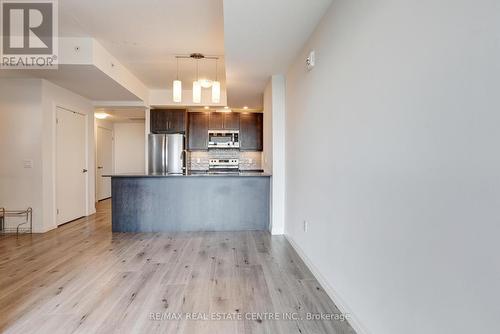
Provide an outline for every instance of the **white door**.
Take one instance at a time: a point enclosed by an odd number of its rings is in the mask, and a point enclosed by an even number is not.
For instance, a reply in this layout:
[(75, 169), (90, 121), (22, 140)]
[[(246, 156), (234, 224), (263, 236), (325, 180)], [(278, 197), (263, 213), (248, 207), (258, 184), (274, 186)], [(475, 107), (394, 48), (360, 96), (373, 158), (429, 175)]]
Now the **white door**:
[(86, 215), (86, 184), (87, 174), (85, 146), (86, 138), (85, 116), (80, 114), (59, 108), (57, 108), (56, 153), (56, 189), (57, 219), (58, 226)]
[(102, 175), (109, 175), (113, 173), (112, 166), (112, 148), (113, 144), (112, 131), (104, 128), (98, 127), (97, 132), (97, 170), (96, 175), (97, 179), (96, 183), (97, 191), (97, 200), (101, 200), (106, 199), (111, 197), (111, 177), (102, 177)]

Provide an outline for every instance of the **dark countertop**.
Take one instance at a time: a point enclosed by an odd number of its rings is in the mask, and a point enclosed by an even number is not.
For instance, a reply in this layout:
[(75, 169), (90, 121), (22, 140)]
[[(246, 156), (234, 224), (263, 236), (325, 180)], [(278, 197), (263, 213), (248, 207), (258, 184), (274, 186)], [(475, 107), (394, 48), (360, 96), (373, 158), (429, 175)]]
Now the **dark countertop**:
[(102, 176), (106, 177), (131, 178), (156, 178), (177, 177), (271, 177), (272, 175), (268, 173), (258, 172), (244, 172), (225, 174), (218, 174), (202, 172), (190, 172), (187, 174), (123, 174), (105, 175)]

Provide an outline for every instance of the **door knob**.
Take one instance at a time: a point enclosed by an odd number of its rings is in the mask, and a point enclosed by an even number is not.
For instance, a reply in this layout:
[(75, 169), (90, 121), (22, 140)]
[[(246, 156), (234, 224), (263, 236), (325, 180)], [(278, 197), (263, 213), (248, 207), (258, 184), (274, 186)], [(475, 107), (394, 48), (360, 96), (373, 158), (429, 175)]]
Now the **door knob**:
[(87, 169), (83, 169), (83, 173), (87, 173), (89, 171)]
[(103, 167), (102, 166), (98, 166), (98, 169), (103, 169)]

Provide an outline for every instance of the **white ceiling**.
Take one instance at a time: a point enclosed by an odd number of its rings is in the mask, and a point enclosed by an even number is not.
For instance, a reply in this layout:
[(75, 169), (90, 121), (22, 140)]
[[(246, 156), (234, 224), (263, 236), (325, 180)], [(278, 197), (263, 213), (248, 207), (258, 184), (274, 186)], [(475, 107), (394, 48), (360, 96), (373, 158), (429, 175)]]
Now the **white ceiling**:
[[(176, 76), (176, 55), (200, 52), (206, 55), (220, 56), (218, 77), (224, 90), (227, 84), (228, 105), (235, 110), (247, 105), (251, 109), (261, 109), (263, 91), (271, 75), (285, 72), (290, 64), (313, 30), (332, 0), (104, 0), (59, 0), (59, 32), (62, 37), (93, 37), (150, 89), (171, 89), (172, 82)], [(132, 94), (94, 67), (83, 66), (79, 68), (61, 66), (59, 71), (40, 71), (35, 75), (53, 81), (90, 99), (98, 101), (108, 100), (138, 100)], [(188, 59), (180, 61), (180, 79), (187, 82), (195, 80), (196, 62)], [(199, 63), (199, 76), (214, 79), (216, 62), (207, 60)]]
[(145, 108), (96, 108), (96, 113), (105, 113), (110, 116), (106, 120), (113, 123), (128, 122), (137, 122), (141, 123), (145, 122)]
[[(207, 55), (224, 56), (224, 29), (222, 0), (84, 0), (59, 0), (60, 33), (62, 37), (94, 37), (114, 56), (119, 60), (149, 88), (156, 89), (170, 88), (176, 75), (176, 66), (175, 55), (199, 52)], [(195, 77), (195, 62), (190, 60), (181, 60), (181, 80), (193, 81)], [(215, 61), (206, 61), (199, 64), (200, 77), (215, 78)], [(219, 64), (219, 78), (223, 85), (225, 80), (224, 59)]]
[(59, 65), (58, 70), (8, 70), (2, 69), (0, 72), (0, 78), (26, 78), (31, 77), (49, 80), (58, 86), (63, 87), (80, 95), (94, 101), (140, 101), (137, 97), (93, 65)]
[(225, 53), (228, 105), (237, 108), (246, 105), (252, 108), (262, 107), (262, 98), (264, 89), (270, 77), (274, 74), (285, 73), (291, 63), (305, 43), (330, 4), (332, 0), (234, 0), (224, 0)]

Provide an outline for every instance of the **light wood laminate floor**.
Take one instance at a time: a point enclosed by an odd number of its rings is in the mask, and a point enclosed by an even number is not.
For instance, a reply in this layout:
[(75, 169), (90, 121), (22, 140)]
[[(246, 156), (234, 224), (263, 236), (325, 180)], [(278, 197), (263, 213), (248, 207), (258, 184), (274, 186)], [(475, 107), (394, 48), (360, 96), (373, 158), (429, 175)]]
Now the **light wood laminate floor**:
[[(264, 232), (249, 232), (146, 234), (123, 234), (111, 233), (111, 218), (110, 201), (99, 203), (97, 214), (66, 225), (42, 235), (0, 237), (0, 332), (13, 333), (170, 333), (174, 334), (209, 333), (267, 333), (272, 334), (307, 333), (355, 333), (346, 321), (330, 320), (302, 320), (308, 313), (332, 315), (341, 314), (283, 236), (276, 237)], [(272, 313), (277, 313), (278, 320), (269, 319)], [(283, 320), (285, 316), (293, 319)]]

